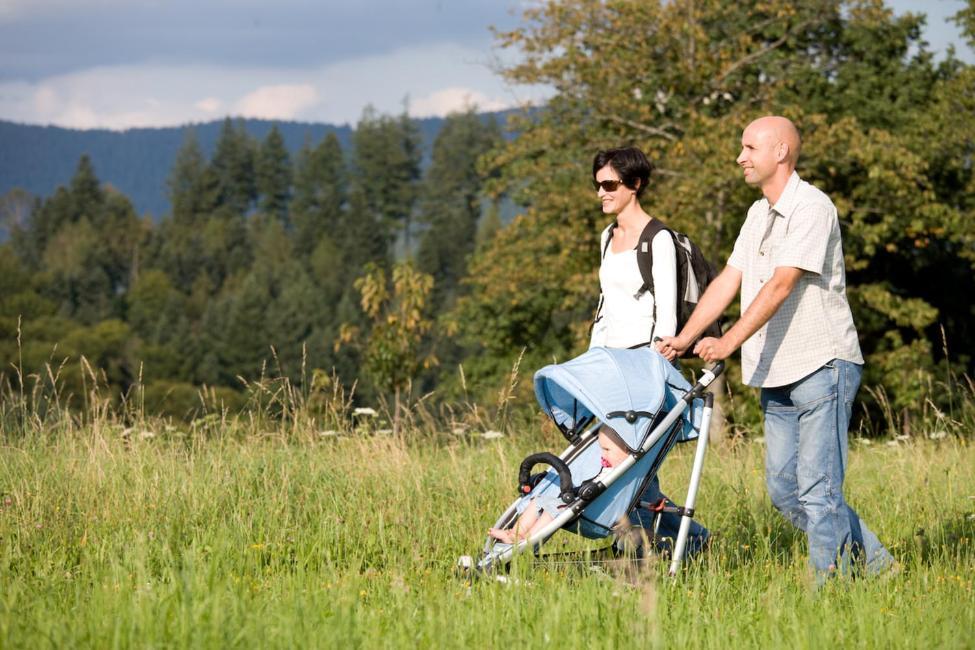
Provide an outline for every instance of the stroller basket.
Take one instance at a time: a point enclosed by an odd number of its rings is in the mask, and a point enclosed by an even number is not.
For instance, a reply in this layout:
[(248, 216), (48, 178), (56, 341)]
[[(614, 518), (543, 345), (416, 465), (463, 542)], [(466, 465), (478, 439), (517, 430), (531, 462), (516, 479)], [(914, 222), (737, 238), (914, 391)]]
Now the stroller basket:
[[(494, 528), (511, 528), (532, 499), (560, 501), (558, 513), (552, 521), (527, 538), (510, 544), (488, 537), (478, 561), (465, 556), (459, 560), (460, 567), (486, 573), (508, 563), (515, 554), (538, 548), (561, 527), (594, 540), (612, 535), (615, 524), (635, 507), (645, 487), (652, 480), (670, 449), (679, 441), (699, 440), (688, 494), (670, 570), (675, 575), (684, 550), (704, 458), (714, 395), (704, 391), (723, 370), (722, 362), (704, 372), (698, 383), (692, 387), (672, 365), (651, 348), (629, 349), (594, 348), (580, 356), (562, 364), (549, 365), (535, 373), (534, 383), (537, 400), (570, 443), (560, 455), (545, 453), (530, 455), (521, 465), (519, 475), (519, 496), (498, 519)], [(626, 447), (627, 457), (611, 469), (602, 472), (597, 434), (601, 422), (613, 428)], [(538, 464), (549, 465), (548, 471), (532, 475), (531, 470)]]

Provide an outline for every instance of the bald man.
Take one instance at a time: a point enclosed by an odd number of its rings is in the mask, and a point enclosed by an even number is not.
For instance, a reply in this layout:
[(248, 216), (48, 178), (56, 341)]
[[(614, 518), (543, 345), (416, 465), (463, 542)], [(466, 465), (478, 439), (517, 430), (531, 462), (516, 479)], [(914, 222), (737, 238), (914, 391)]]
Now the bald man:
[(751, 205), (726, 267), (708, 288), (680, 334), (659, 341), (657, 349), (669, 359), (685, 353), (707, 327), (721, 315), (741, 289), (741, 318), (720, 338), (701, 338), (692, 351), (708, 362), (722, 361), (741, 346), (743, 381), (761, 389), (766, 449), (766, 483), (773, 505), (806, 534), (818, 585), (832, 575), (859, 572), (878, 575), (894, 566), (894, 559), (843, 498), (842, 487), (847, 464), (847, 436), (853, 401), (862, 377), (863, 359), (845, 290), (845, 270), (837, 212), (830, 198), (800, 178), (795, 170), (802, 143), (796, 126), (785, 117), (769, 116), (755, 120), (744, 130), (737, 162), (747, 183), (760, 189), (764, 197)]

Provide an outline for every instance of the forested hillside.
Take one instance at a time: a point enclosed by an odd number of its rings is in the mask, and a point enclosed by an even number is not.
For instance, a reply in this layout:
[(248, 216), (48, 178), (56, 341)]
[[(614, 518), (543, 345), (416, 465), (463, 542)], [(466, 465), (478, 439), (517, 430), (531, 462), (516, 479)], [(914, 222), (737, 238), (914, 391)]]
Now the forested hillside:
[[(165, 180), (188, 130), (192, 129), (203, 152), (209, 157), (215, 149), (223, 124), (219, 121), (169, 128), (131, 129), (124, 131), (66, 129), (61, 127), (25, 125), (0, 120), (0, 196), (18, 187), (35, 196), (45, 197), (70, 180), (79, 157), (87, 154), (99, 173), (99, 178), (127, 196), (138, 214), (151, 213), (157, 220), (170, 210)], [(307, 140), (318, 141), (333, 132), (343, 147), (348, 147), (354, 126), (242, 119), (237, 121), (251, 137), (262, 139), (276, 126), (290, 154), (294, 156)], [(442, 117), (416, 120), (426, 163), (434, 139), (443, 122)], [(484, 117), (503, 119), (501, 114)]]
[[(224, 122), (211, 149), (192, 131), (183, 141), (161, 187), (171, 207), (158, 221), (140, 217), (122, 187), (105, 185), (102, 167), (81, 156), (70, 182), (34, 204), (9, 194), (2, 206), (13, 231), (0, 250), (0, 353), (8, 389), (27, 393), (39, 385), (58, 384), (64, 399), (80, 399), (93, 376), (123, 397), (144, 389), (145, 408), (182, 416), (198, 412), (207, 398), (233, 408), (244, 400), (242, 388), (265, 376), (282, 377), (309, 394), (341, 385), (363, 401), (428, 393), (445, 402), (483, 386), (504, 386), (519, 359), (523, 373), (582, 351), (597, 293), (598, 234), (605, 223), (589, 181), (592, 155), (598, 149), (630, 142), (646, 150), (657, 166), (644, 202), (652, 212), (693, 237), (713, 260), (724, 262), (756, 191), (745, 184), (735, 163), (742, 128), (760, 114), (781, 113), (796, 121), (805, 139), (798, 173), (831, 195), (841, 215), (850, 295), (867, 364), (865, 400), (877, 427), (909, 431), (916, 416), (951, 418), (951, 384), (972, 372), (975, 266), (975, 67), (951, 58), (936, 63), (920, 39), (919, 16), (895, 16), (878, 1), (793, 3), (777, 0), (753, 6), (713, 2), (640, 3), (569, 0), (528, 9), (523, 27), (498, 38), (522, 57), (504, 73), (513, 84), (548, 84), (557, 90), (545, 108), (510, 117), (507, 134), (495, 120), (468, 113), (447, 117), (436, 134), (425, 167), (423, 125), (407, 117), (366, 113), (353, 130), (303, 138), (296, 154), (281, 128), (270, 127), (258, 138), (244, 123)], [(743, 423), (754, 417), (751, 391), (737, 392), (727, 416)], [(503, 227), (496, 206), (504, 199), (522, 207), (520, 215)], [(960, 18), (968, 38), (975, 39), (972, 2)]]

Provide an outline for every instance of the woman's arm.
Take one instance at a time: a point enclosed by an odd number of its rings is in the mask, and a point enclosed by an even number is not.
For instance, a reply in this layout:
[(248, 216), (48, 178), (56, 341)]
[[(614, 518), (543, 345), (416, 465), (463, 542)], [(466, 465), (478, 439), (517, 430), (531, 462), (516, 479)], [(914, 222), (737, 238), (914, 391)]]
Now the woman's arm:
[(654, 285), (655, 319), (652, 335), (653, 338), (674, 336), (676, 332), (677, 320), (677, 266), (675, 246), (670, 232), (663, 230), (656, 234), (651, 242), (652, 263), (651, 270)]

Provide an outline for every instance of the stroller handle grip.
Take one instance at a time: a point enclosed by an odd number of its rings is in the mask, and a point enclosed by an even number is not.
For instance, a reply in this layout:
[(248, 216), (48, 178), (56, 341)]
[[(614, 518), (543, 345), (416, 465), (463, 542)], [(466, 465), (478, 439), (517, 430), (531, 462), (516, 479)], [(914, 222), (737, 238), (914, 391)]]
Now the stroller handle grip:
[(572, 482), (571, 473), (566, 463), (556, 455), (546, 452), (540, 452), (526, 457), (522, 462), (519, 472), (519, 493), (523, 495), (530, 493), (537, 481), (532, 481), (531, 470), (537, 464), (542, 463), (550, 465), (558, 474), (560, 483), (560, 499), (566, 504), (571, 503), (575, 498), (576, 494)]

